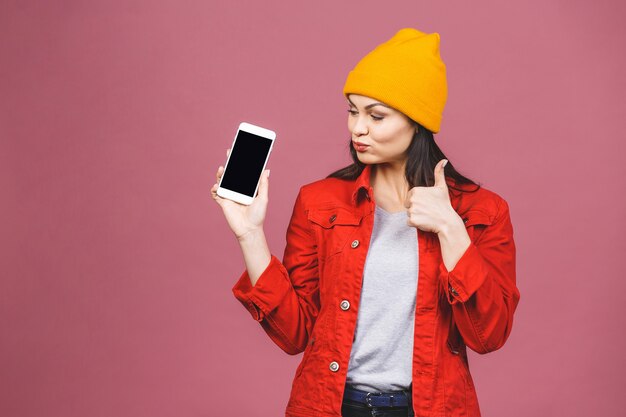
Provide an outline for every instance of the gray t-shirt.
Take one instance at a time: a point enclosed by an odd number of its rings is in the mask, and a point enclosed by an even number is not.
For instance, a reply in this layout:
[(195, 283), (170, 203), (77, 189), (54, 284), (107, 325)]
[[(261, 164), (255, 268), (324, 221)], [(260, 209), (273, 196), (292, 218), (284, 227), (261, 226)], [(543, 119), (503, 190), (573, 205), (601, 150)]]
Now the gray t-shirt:
[(414, 338), (414, 316), (417, 292), (418, 264), (417, 229), (407, 224), (408, 216), (406, 211), (390, 213), (376, 205), (373, 230), (364, 268), (363, 281), (355, 335), (347, 375), (347, 383), (365, 391), (394, 391), (408, 389), (412, 379), (412, 362)]

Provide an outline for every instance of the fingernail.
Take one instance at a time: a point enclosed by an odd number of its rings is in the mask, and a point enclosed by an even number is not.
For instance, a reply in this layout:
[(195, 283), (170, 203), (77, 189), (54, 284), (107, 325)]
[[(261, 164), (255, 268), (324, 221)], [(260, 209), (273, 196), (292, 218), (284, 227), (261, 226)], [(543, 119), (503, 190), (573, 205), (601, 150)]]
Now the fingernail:
[(268, 168), (267, 173), (267, 174), (268, 179), (270, 175), (270, 171)]
[(448, 162), (448, 160), (445, 160), (445, 161), (442, 166), (443, 167), (445, 167)]

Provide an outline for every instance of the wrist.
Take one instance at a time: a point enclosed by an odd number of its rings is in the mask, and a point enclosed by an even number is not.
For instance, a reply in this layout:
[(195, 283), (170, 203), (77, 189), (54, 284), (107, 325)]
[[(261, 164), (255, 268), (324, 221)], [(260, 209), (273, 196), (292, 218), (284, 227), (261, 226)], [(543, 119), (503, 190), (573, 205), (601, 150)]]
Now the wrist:
[(439, 238), (443, 238), (446, 239), (459, 234), (466, 233), (465, 225), (461, 217), (455, 212), (454, 216), (448, 217), (441, 226), (439, 231), (437, 233)]
[(238, 242), (241, 244), (248, 244), (253, 242), (257, 242), (265, 237), (263, 227), (252, 229), (237, 237)]

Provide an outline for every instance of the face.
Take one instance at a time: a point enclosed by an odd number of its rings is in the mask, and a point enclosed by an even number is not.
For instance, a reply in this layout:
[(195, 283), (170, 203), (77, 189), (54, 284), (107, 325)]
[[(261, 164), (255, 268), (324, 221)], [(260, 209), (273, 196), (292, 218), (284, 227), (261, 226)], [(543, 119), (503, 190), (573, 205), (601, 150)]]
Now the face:
[[(349, 106), (348, 128), (351, 133), (353, 145), (360, 161), (366, 164), (377, 164), (386, 163), (403, 165), (406, 160), (406, 152), (416, 131), (416, 127), (408, 117), (402, 113), (379, 101), (366, 96), (349, 93), (347, 102)], [(360, 148), (356, 142), (369, 146)]]

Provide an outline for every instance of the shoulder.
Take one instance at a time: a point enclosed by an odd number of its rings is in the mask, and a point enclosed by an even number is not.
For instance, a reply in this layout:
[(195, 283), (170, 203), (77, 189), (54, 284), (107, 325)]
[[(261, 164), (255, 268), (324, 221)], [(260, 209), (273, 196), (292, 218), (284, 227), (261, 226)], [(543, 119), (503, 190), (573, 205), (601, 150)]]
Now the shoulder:
[(509, 211), (509, 207), (507, 201), (498, 193), (481, 185), (476, 191), (471, 191), (477, 187), (470, 185), (455, 186), (466, 191), (461, 192), (452, 190), (451, 195), (451, 201), (454, 208), (461, 216), (469, 214), (477, 214), (485, 216), (492, 222), (500, 218)]
[(350, 204), (351, 196), (355, 186), (355, 181), (336, 178), (324, 178), (302, 185), (300, 188), (298, 197), (306, 207), (324, 206), (335, 205)]

